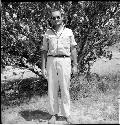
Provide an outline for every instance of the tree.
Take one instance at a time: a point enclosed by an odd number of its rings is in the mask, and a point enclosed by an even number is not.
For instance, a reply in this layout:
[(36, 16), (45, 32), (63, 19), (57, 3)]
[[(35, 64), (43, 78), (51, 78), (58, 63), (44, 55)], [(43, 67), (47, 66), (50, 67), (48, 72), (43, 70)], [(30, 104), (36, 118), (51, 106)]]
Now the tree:
[(33, 71), (35, 71), (34, 68), (36, 64), (41, 69), (41, 49), (43, 35), (45, 32), (48, 26), (49, 13), (51, 8), (61, 8), (65, 16), (65, 23), (67, 27), (72, 29), (75, 36), (76, 41), (78, 45), (77, 47), (78, 55), (79, 68), (80, 72), (85, 72), (88, 68), (86, 70), (86, 64), (90, 65), (90, 61), (94, 61), (102, 55), (103, 49), (105, 46), (109, 46), (115, 43), (119, 40), (119, 32), (118, 28), (119, 22), (119, 16), (116, 16), (120, 9), (120, 2), (114, 2), (108, 1), (104, 2), (100, 1), (88, 1), (70, 2), (72, 1), (64, 2), (60, 1), (54, 2), (56, 1), (48, 2), (9, 2), (11, 3), (2, 2), (1, 21), (1, 50), (2, 66), (9, 65), (14, 62), (16, 65), (25, 66), (30, 63), (32, 66)]

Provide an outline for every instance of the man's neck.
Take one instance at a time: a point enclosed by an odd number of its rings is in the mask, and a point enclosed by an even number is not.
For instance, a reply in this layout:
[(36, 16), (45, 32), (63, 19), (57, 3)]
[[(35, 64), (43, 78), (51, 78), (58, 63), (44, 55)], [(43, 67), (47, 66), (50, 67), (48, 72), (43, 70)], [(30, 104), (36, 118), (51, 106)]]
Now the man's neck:
[(55, 32), (59, 32), (63, 27), (63, 24), (59, 25), (58, 25), (54, 27)]

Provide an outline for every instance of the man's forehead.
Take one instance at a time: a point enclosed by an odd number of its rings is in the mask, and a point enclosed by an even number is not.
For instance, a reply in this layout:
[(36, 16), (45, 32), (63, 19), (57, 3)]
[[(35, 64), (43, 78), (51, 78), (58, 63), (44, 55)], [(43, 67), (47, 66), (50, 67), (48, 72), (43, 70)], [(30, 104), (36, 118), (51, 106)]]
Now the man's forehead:
[(53, 11), (52, 14), (52, 16), (56, 15), (61, 16), (61, 15), (60, 11)]

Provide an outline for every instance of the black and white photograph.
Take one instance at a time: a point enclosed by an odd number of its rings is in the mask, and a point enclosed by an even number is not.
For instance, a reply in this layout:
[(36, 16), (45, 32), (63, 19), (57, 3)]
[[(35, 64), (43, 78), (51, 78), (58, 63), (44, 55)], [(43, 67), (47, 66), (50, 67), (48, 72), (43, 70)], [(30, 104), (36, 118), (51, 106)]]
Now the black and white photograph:
[(25, 2), (19, 1), (8, 2), (2, 1), (0, 2), (1, 18), (1, 124), (80, 124), (120, 124), (120, 2), (118, 1), (32, 1)]

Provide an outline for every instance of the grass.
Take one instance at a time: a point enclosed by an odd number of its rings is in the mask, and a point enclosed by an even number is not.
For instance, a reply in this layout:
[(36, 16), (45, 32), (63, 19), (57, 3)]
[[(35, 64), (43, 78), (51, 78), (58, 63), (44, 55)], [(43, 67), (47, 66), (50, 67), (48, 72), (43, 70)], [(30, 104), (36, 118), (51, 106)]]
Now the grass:
[(120, 85), (119, 87), (120, 79), (120, 74), (113, 75), (111, 74), (106, 75), (102, 76), (98, 76), (100, 75), (93, 73), (95, 74), (92, 74), (86, 77), (83, 75), (77, 76), (71, 80), (71, 90), (70, 88), (72, 98), (73, 100), (76, 99), (81, 98), (90, 97), (95, 94), (100, 94), (100, 93), (109, 95), (112, 91), (114, 91), (118, 92)]
[(47, 92), (47, 81), (41, 77), (42, 78), (29, 78), (21, 80), (7, 81), (7, 83), (2, 83), (1, 88), (1, 98), (3, 107), (6, 106), (11, 106), (20, 105), (20, 104), (30, 100), (33, 96), (38, 95), (41, 97), (42, 96), (46, 94)]
[[(82, 77), (82, 75), (74, 78), (71, 82), (72, 82), (70, 92), (71, 90), (71, 99), (75, 106), (77, 110), (81, 110), (79, 111), (80, 116), (77, 115), (77, 117), (81, 117), (79, 123), (83, 123), (86, 124), (91, 123), (96, 124), (96, 123), (100, 124), (109, 123), (115, 124), (113, 123), (118, 123), (119, 117), (119, 111), (118, 96), (120, 79), (120, 75), (118, 74), (115, 75), (111, 74), (100, 76), (97, 74), (92, 74), (86, 78), (85, 78), (84, 74)], [(83, 112), (83, 114), (80, 113)]]
[[(73, 117), (76, 121), (78, 123), (107, 123), (118, 123), (118, 94), (120, 80), (120, 76), (119, 74), (115, 75), (109, 74), (105, 76), (100, 76), (97, 74), (92, 74), (87, 77), (87, 78), (83, 75), (77, 76), (72, 79), (71, 80), (70, 92), (71, 98), (71, 107)], [(30, 79), (24, 79), (20, 84), (18, 80), (16, 81), (10, 81), (6, 84), (2, 84), (1, 89), (1, 99), (2, 105), (1, 103), (2, 112), (6, 112), (8, 109), (12, 108), (12, 112), (14, 108), (17, 112), (22, 112), (17, 110), (15, 109), (19, 107), (22, 109), (22, 111), (36, 111), (38, 114), (38, 110), (41, 111), (45, 110), (44, 111), (48, 112), (49, 106), (47, 92), (47, 81), (46, 81), (42, 78), (40, 79), (36, 78), (32, 79), (28, 78)], [(33, 112), (28, 119), (37, 119), (36, 116), (33, 118), (34, 117)]]

